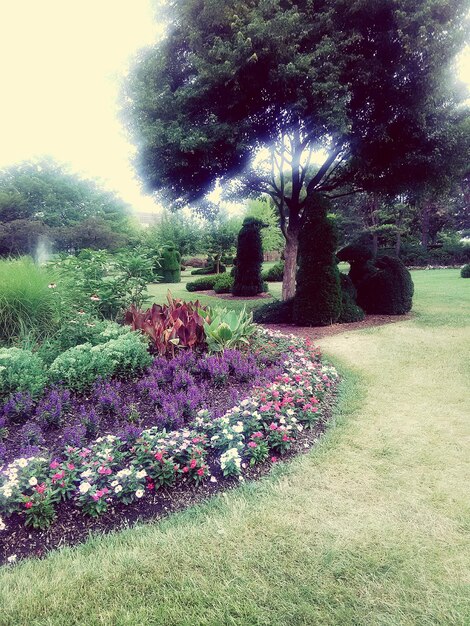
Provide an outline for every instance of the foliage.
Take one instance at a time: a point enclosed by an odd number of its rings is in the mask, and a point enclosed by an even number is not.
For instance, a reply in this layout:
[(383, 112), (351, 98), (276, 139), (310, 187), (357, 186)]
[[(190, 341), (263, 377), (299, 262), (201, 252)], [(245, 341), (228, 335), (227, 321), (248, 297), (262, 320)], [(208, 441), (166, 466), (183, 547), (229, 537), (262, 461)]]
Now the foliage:
[(85, 389), (91, 386), (97, 378), (106, 378), (116, 375), (131, 374), (148, 366), (151, 361), (146, 342), (139, 333), (128, 332), (116, 338), (95, 346), (89, 343), (82, 344), (71, 348), (59, 355), (50, 366), (49, 374), (52, 382), (60, 382), (66, 384), (71, 389)]
[(297, 288), (293, 306), (293, 320), (295, 324), (307, 326), (319, 326), (331, 324), (338, 320), (341, 312), (341, 290), (339, 272), (335, 258), (335, 253), (337, 242), (337, 236), (335, 226), (331, 218), (327, 217), (327, 204), (318, 196), (316, 210), (304, 224), (299, 241), (299, 267), (297, 275)]
[(159, 267), (158, 271), (159, 277), (159, 282), (168, 283), (177, 283), (181, 281), (181, 256), (173, 243), (167, 243), (162, 249), (160, 258), (159, 259)]
[(209, 351), (212, 352), (218, 352), (233, 348), (239, 347), (244, 344), (249, 345), (248, 339), (255, 331), (255, 327), (253, 323), (253, 316), (244, 309), (238, 313), (236, 311), (219, 308), (208, 310), (208, 317), (204, 322), (204, 330)]
[(463, 278), (470, 278), (470, 264), (465, 264), (461, 269), (460, 276)]
[(291, 300), (270, 302), (255, 309), (253, 316), (255, 322), (262, 324), (293, 324), (293, 299), (289, 299)]
[(54, 328), (57, 322), (58, 304), (54, 289), (49, 288), (51, 281), (50, 277), (45, 270), (34, 263), (31, 258), (25, 257), (17, 259), (0, 260), (0, 342), (10, 344), (21, 336), (30, 333), (39, 338), (47, 336)]
[(220, 278), (220, 274), (215, 274), (204, 277), (202, 277), (186, 284), (186, 288), (189, 292), (209, 290), (214, 289), (215, 282)]
[(361, 282), (358, 287), (358, 304), (366, 313), (375, 314), (399, 315), (409, 312), (412, 306), (412, 299), (414, 288), (410, 273), (399, 259), (385, 256), (376, 261), (376, 272)]
[(341, 313), (338, 319), (338, 323), (348, 323), (362, 321), (365, 316), (364, 312), (356, 303), (357, 292), (350, 277), (340, 272), (341, 298)]
[(144, 243), (157, 254), (168, 242), (172, 242), (181, 255), (185, 256), (197, 254), (201, 252), (202, 244), (205, 228), (204, 221), (194, 216), (188, 212), (180, 213), (174, 213), (164, 210), (161, 214), (155, 217), (155, 222), (147, 229), (143, 235)]
[(282, 282), (283, 278), (284, 270), (284, 262), (280, 261), (268, 269), (262, 272), (262, 280), (269, 282)]
[(28, 350), (13, 347), (11, 348), (0, 348), (0, 398), (4, 398), (12, 393), (25, 392), (36, 398), (43, 390), (47, 381), (45, 367), (43, 361), (35, 354)]
[(92, 315), (96, 315), (101, 318), (115, 320), (121, 317), (124, 311), (132, 304), (136, 306), (142, 306), (147, 297), (146, 291), (148, 282), (153, 279), (152, 262), (143, 251), (135, 250), (125, 251), (113, 256), (105, 251), (82, 250), (77, 256), (67, 255), (50, 264), (51, 268), (56, 273), (61, 295), (68, 301), (67, 306)]
[(168, 304), (159, 305), (155, 303), (147, 311), (142, 311), (131, 305), (125, 316), (125, 323), (131, 325), (132, 330), (140, 330), (150, 342), (152, 349), (160, 355), (170, 354), (174, 356), (175, 348), (183, 348), (196, 349), (202, 347), (205, 341), (204, 330), (204, 319), (205, 309), (197, 302), (185, 302), (179, 299), (174, 299), (169, 291), (167, 295)]
[(264, 227), (263, 223), (254, 218), (245, 218), (243, 225), (238, 237), (237, 254), (235, 269), (233, 290), (232, 291), (235, 296), (253, 296), (263, 292), (263, 282), (261, 276), (261, 268), (263, 261), (263, 256), (260, 230)]
[(225, 293), (230, 293), (233, 287), (234, 279), (230, 274), (224, 273), (219, 275), (214, 283), (214, 290), (216, 294)]
[(263, 252), (279, 251), (283, 249), (285, 242), (279, 226), (279, 219), (276, 208), (270, 200), (263, 197), (256, 199), (249, 199), (247, 203), (246, 216), (256, 218), (266, 225), (261, 232)]

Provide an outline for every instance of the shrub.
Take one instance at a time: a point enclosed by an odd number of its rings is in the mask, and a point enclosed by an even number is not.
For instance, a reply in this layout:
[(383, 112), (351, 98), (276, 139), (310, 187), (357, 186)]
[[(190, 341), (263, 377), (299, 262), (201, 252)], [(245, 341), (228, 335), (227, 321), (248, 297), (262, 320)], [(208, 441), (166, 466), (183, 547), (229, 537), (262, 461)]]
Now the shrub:
[(410, 273), (399, 259), (385, 256), (380, 258), (376, 263), (376, 272), (371, 274), (359, 284), (357, 301), (359, 306), (368, 314), (380, 314), (397, 315), (407, 313), (412, 308), (412, 299), (414, 288)]
[(261, 268), (263, 260), (262, 240), (260, 230), (265, 226), (261, 221), (254, 218), (245, 218), (242, 227), (238, 236), (237, 255), (237, 261), (235, 266), (234, 281), (232, 292), (235, 296), (255, 296), (263, 291), (263, 281), (261, 275)]
[(257, 323), (290, 324), (293, 322), (293, 299), (283, 301), (277, 301), (266, 304), (254, 310), (253, 315), (254, 321)]
[(152, 362), (147, 350), (147, 343), (139, 333), (127, 333), (115, 339), (111, 339), (105, 343), (94, 346), (89, 343), (81, 344), (66, 351), (57, 357), (50, 367), (50, 377), (53, 382), (62, 382), (72, 389), (78, 390), (90, 387), (97, 378), (108, 378), (114, 375), (125, 375), (146, 367)]
[(351, 279), (346, 274), (340, 273), (340, 278), (342, 298), (341, 307), (341, 313), (338, 322), (343, 323), (348, 323), (362, 321), (365, 316), (364, 312), (356, 303), (357, 292)]
[(270, 268), (262, 272), (262, 277), (264, 281), (271, 282), (282, 282), (283, 278), (284, 270), (284, 261), (279, 261), (274, 265)]
[(31, 333), (38, 338), (43, 338), (51, 333), (57, 322), (57, 314), (58, 310), (55, 290), (49, 287), (51, 281), (45, 270), (39, 267), (28, 256), (13, 260), (0, 260), (0, 341), (9, 344), (21, 335)]
[(214, 283), (214, 289), (217, 294), (222, 293), (230, 293), (233, 287), (234, 282), (234, 278), (229, 274), (225, 273), (223, 274), (219, 274), (216, 279)]
[(170, 243), (164, 247), (159, 260), (160, 268), (158, 271), (159, 277), (159, 282), (166, 283), (179, 283), (181, 280), (181, 256), (173, 243)]
[(337, 244), (337, 236), (333, 221), (327, 217), (328, 203), (319, 195), (309, 197), (308, 201), (315, 204), (310, 216), (304, 224), (299, 237), (299, 269), (297, 275), (297, 286), (293, 309), (293, 320), (296, 325), (317, 326), (328, 325), (337, 321), (341, 313), (341, 290), (339, 272), (335, 257), (335, 251)]
[[(199, 268), (191, 271), (191, 275), (208, 275), (216, 273), (216, 266), (213, 261), (209, 263), (205, 267)], [(226, 267), (223, 263), (219, 263), (219, 274), (226, 272)]]
[(186, 289), (191, 292), (195, 291), (199, 291), (210, 290), (214, 288), (215, 283), (220, 276), (220, 274), (211, 275), (203, 278), (200, 278), (192, 282), (186, 283)]
[(373, 256), (372, 250), (366, 246), (359, 244), (351, 244), (338, 251), (336, 255), (338, 260), (350, 263), (350, 270), (348, 275), (356, 289), (364, 279), (374, 274), (376, 270), (372, 262)]
[(19, 348), (0, 348), (0, 399), (7, 396), (12, 393), (23, 392), (27, 392), (33, 397), (39, 396), (42, 392), (45, 386), (47, 378), (44, 363), (40, 357), (28, 350), (24, 350)]
[(470, 263), (465, 265), (461, 268), (461, 270), (460, 274), (462, 278), (470, 278)]
[(131, 326), (132, 330), (139, 330), (146, 335), (154, 351), (161, 355), (174, 354), (175, 347), (192, 349), (201, 347), (205, 344), (204, 323), (203, 315), (205, 310), (198, 301), (194, 302), (186, 302), (172, 297), (169, 291), (167, 295), (168, 304), (161, 305), (155, 304), (149, 309), (145, 311), (140, 311), (134, 307), (130, 308), (125, 317), (125, 322)]

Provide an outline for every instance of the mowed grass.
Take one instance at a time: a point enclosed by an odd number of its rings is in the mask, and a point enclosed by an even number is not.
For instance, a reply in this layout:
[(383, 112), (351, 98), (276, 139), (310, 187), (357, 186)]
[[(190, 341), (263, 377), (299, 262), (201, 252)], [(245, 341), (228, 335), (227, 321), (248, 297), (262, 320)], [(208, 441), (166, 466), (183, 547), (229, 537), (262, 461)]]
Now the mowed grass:
[(0, 572), (0, 624), (95, 625), (316, 625), (355, 626), (470, 625), (470, 425), (468, 348), (470, 341), (470, 282), (459, 278), (457, 270), (415, 272), (415, 316), (408, 321), (328, 337), (321, 342), (327, 356), (339, 366), (344, 376), (335, 422), (314, 450), (286, 465), (278, 465), (268, 478), (230, 492), (159, 523), (150, 524), (105, 537), (97, 537), (80, 547), (56, 552), (43, 561), (30, 561)]

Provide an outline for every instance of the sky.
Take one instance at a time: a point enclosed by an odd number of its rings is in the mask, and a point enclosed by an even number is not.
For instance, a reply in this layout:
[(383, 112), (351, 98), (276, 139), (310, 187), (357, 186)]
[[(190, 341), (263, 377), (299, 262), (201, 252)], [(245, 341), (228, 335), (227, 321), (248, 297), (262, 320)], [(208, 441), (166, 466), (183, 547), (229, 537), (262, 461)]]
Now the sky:
[[(162, 29), (155, 18), (151, 0), (81, 0), (77, 2), (61, 0), (0, 0), (0, 22), (3, 26), (0, 41), (0, 74), (2, 82), (2, 96), (0, 100), (0, 168), (21, 161), (48, 155), (62, 163), (67, 163), (73, 172), (101, 180), (106, 187), (115, 191), (138, 211), (158, 211), (161, 207), (149, 196), (143, 195), (131, 161), (134, 151), (118, 118), (119, 88), (130, 61), (140, 48), (155, 42), (162, 35)], [(466, 49), (458, 65), (459, 77), (470, 86), (470, 49)]]

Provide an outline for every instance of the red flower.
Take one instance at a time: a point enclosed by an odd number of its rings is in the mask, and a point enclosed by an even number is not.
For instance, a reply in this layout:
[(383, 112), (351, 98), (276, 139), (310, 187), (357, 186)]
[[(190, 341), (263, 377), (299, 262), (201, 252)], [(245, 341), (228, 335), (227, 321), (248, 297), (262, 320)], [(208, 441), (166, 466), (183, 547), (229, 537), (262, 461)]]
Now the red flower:
[(192, 459), (190, 462), (190, 468), (193, 469), (197, 466), (197, 461), (196, 459)]
[(55, 468), (59, 467), (59, 462), (56, 460), (55, 460), (50, 463), (50, 468), (53, 469), (57, 469)]
[(44, 493), (46, 489), (46, 487), (45, 483), (43, 483), (41, 484), (36, 486), (36, 492), (40, 494)]
[(189, 467), (187, 466), (185, 466), (182, 471), (184, 472), (182, 473), (186, 473), (189, 472)]
[(205, 472), (204, 468), (199, 468), (201, 469), (197, 470), (197, 474), (200, 476), (203, 476)]
[(33, 504), (31, 501), (29, 501), (25, 503), (25, 508), (28, 509), (32, 508)]
[(163, 453), (161, 452), (159, 452), (154, 455), (154, 456), (156, 460), (161, 461), (163, 458)]
[(153, 482), (149, 482), (147, 485), (147, 489), (149, 490), (153, 490), (155, 487), (154, 483)]

